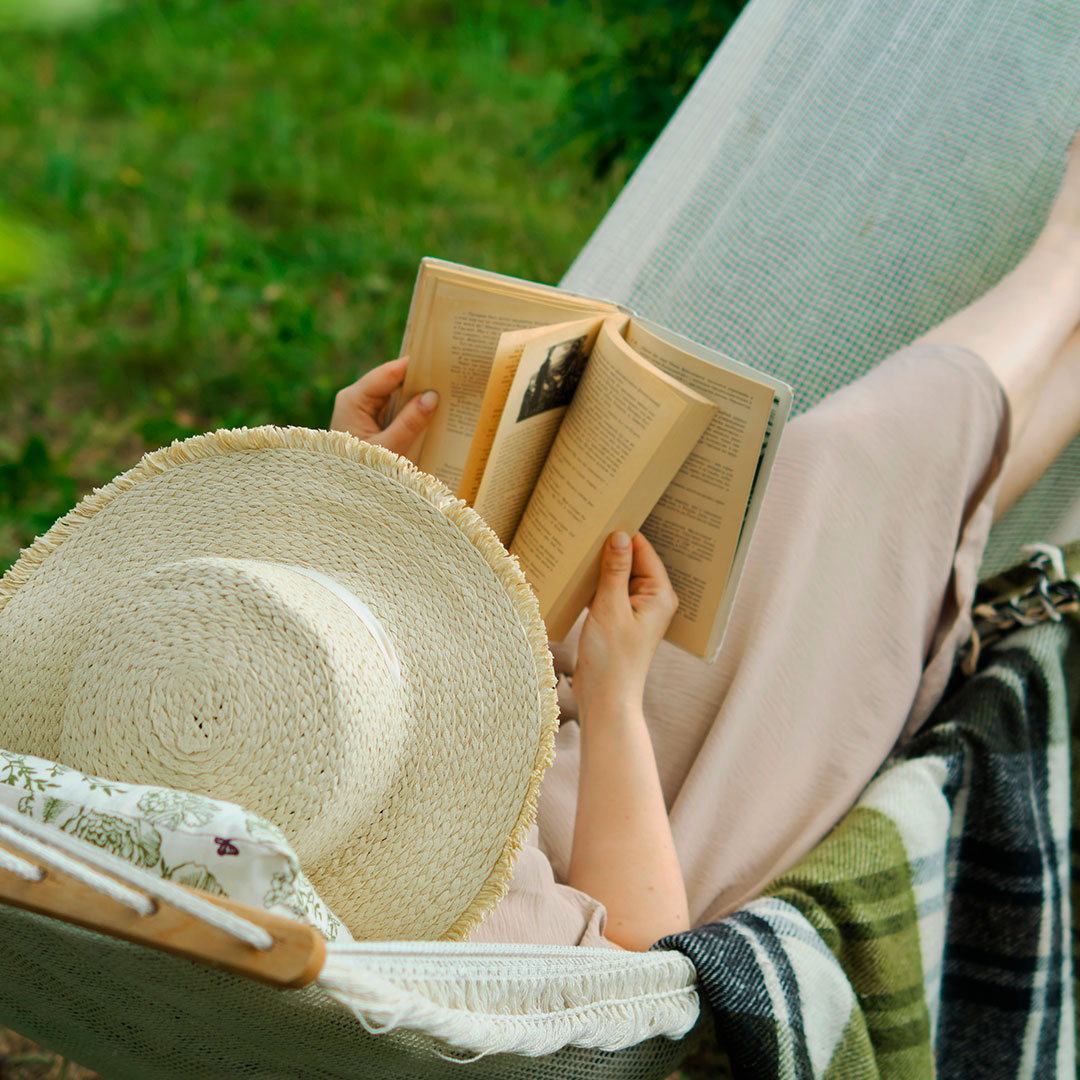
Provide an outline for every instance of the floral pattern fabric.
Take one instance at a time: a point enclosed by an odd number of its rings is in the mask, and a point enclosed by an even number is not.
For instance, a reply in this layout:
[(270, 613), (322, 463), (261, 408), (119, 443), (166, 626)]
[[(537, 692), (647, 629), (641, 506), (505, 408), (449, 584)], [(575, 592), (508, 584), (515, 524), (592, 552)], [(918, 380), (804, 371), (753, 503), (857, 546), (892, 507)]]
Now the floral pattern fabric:
[(55, 762), (0, 750), (0, 804), (94, 845), (168, 880), (308, 923), (329, 940), (351, 941), (348, 931), (316, 893), (282, 832), (275, 825), (235, 804), (184, 791), (101, 780)]

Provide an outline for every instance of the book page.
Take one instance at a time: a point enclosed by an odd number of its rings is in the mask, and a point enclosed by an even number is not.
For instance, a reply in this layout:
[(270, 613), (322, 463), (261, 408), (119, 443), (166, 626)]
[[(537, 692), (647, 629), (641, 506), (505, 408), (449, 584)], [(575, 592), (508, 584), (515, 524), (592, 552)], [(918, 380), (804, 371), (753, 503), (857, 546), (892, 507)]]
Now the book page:
[(681, 604), (666, 638), (698, 655), (708, 655), (729, 572), (733, 563), (773, 404), (774, 388), (684, 352), (631, 320), (626, 331), (629, 345), (663, 371), (717, 404), (717, 411), (701, 439), (661, 497), (641, 528), (661, 556)]
[[(547, 326), (507, 332), (500, 336), (487, 385), (457, 495), (469, 505), (473, 506), (512, 386), (525, 346), (549, 334), (559, 335), (562, 328), (577, 325), (576, 323), (564, 323), (551, 327)], [(602, 319), (583, 321), (582, 326), (599, 325)]]
[(500, 335), (484, 395), (457, 493), (469, 506), (473, 507), (502, 414), (524, 347), (536, 334), (545, 332), (542, 328), (507, 332)]
[(595, 590), (602, 546), (609, 533), (619, 528), (635, 533), (712, 419), (716, 406), (633, 354), (618, 330), (626, 317), (605, 319), (572, 403), (565, 416), (509, 550), (518, 556), (536, 593), (552, 640), (562, 639)]
[(582, 375), (602, 321), (601, 317), (522, 332), (533, 339), (524, 345), (505, 403), (474, 503), (475, 508), (507, 546), (511, 541)]
[(507, 331), (560, 323), (588, 314), (613, 310), (613, 306), (522, 282), (517, 287), (476, 273), (422, 263), (402, 351), (411, 358), (397, 404), (398, 408), (416, 394), (431, 388), (440, 394), (440, 404), (424, 436), (406, 454), (419, 467), (441, 479), (456, 491), (460, 484), (483, 401), (500, 335)]

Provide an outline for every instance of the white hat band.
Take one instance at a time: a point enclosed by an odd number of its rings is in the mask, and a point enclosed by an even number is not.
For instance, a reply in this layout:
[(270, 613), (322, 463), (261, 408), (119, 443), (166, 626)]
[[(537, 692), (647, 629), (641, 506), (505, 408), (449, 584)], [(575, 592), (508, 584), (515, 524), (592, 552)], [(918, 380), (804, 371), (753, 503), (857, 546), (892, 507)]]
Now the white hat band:
[(374, 612), (353, 593), (332, 578), (316, 570), (290, 564), (275, 564), (304, 576), (321, 585), (343, 602), (355, 613), (372, 635), (385, 660), (396, 687), (401, 686), (401, 668), (390, 639)]

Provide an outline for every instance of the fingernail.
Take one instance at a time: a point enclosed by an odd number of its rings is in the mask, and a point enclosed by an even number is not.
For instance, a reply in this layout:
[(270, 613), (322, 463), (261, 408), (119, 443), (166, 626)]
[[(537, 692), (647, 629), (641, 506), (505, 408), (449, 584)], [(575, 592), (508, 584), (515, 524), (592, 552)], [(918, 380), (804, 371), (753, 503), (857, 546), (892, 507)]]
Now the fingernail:
[(428, 390), (423, 393), (419, 399), (419, 406), (422, 411), (427, 412), (432, 412), (438, 404), (439, 400), (439, 395), (436, 391)]
[(612, 534), (611, 541), (612, 548), (616, 550), (624, 550), (630, 547), (631, 540), (628, 534), (623, 531), (618, 531)]

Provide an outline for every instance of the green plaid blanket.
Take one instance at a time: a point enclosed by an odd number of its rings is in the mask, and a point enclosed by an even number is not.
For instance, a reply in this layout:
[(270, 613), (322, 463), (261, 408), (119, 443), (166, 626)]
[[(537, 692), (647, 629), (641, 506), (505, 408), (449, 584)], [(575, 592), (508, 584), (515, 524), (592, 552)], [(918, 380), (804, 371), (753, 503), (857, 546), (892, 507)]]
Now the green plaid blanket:
[(948, 696), (922, 731), (885, 765), (853, 810), (806, 859), (771, 885), (768, 895), (720, 923), (660, 942), (692, 957), (735, 1077), (769, 1078), (1062, 1077), (1077, 1076), (1070, 884), (1071, 766), (1070, 716), (1080, 714), (1080, 623), (1065, 621), (1015, 631), (984, 654), (980, 670)]

